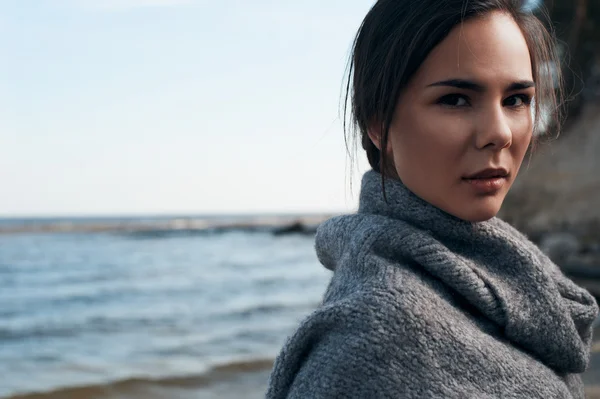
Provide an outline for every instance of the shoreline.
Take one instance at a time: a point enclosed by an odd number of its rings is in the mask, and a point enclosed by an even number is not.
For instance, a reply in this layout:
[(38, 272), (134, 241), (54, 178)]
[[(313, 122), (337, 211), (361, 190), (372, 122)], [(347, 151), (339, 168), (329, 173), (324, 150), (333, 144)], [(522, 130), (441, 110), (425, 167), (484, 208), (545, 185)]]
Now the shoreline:
[(335, 215), (329, 214), (321, 215), (295, 216), (260, 216), (239, 220), (222, 221), (218, 219), (200, 218), (171, 218), (162, 220), (142, 221), (137, 220), (97, 221), (92, 222), (60, 221), (56, 222), (6, 225), (0, 224), (0, 235), (34, 234), (99, 233), (119, 233), (136, 236), (140, 238), (147, 237), (158, 237), (172, 234), (189, 235), (208, 233), (222, 233), (234, 231), (247, 232), (267, 232), (275, 234), (298, 233), (313, 234), (320, 223)]
[[(158, 378), (149, 378), (137, 377), (97, 384), (61, 387), (46, 391), (17, 393), (7, 396), (0, 397), (0, 399), (122, 399), (146, 398), (150, 399), (177, 398), (200, 398), (199, 394), (212, 395), (216, 392), (221, 392), (216, 398), (236, 398), (241, 396), (229, 396), (228, 388), (243, 388), (240, 393), (244, 392), (251, 385), (266, 390), (266, 382), (273, 365), (274, 359), (264, 359), (234, 362), (214, 367), (204, 374)], [(265, 381), (260, 383), (262, 377)]]

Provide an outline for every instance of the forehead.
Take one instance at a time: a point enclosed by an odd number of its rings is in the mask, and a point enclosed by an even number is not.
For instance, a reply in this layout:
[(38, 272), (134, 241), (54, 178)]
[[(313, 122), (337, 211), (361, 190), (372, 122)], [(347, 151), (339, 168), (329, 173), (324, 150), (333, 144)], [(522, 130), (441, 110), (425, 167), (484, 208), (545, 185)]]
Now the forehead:
[(504, 86), (515, 81), (532, 80), (532, 66), (529, 50), (524, 37), (517, 23), (507, 14), (495, 12), (482, 17), (471, 19), (455, 27), (445, 39), (432, 50), (415, 75), (414, 81), (425, 84), (452, 78), (460, 78), (477, 80), (487, 85), (500, 85)]

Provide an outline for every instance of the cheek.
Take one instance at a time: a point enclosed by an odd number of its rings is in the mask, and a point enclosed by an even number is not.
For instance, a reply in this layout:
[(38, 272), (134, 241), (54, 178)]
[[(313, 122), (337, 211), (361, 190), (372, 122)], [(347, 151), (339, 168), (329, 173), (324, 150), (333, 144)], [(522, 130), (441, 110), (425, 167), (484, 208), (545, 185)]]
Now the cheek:
[(432, 163), (437, 164), (443, 159), (455, 159), (463, 156), (469, 144), (469, 133), (471, 129), (471, 123), (463, 118), (452, 115), (445, 115), (429, 111), (415, 110), (403, 118), (404, 123), (394, 126), (393, 135), (391, 135), (394, 157), (399, 163), (403, 160), (414, 160), (416, 164)]
[(447, 181), (448, 176), (456, 174), (456, 167), (461, 164), (468, 151), (469, 145), (470, 122), (462, 118), (446, 115), (439, 115), (435, 113), (420, 114), (416, 112), (410, 116), (403, 119), (403, 123), (393, 129), (390, 133), (392, 154), (391, 153), (397, 175), (407, 183), (414, 185), (420, 185), (424, 182), (434, 182)]
[(520, 154), (524, 155), (532, 139), (533, 127), (533, 121), (531, 116), (527, 115), (520, 118), (515, 118), (510, 126), (513, 138), (513, 147), (514, 151)]

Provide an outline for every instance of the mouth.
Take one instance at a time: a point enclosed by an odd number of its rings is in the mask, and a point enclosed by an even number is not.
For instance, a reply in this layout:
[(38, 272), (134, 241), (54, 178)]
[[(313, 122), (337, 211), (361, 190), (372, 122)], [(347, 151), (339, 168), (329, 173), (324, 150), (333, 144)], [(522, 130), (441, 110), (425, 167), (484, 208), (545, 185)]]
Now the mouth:
[(504, 168), (488, 168), (462, 178), (468, 180), (478, 180), (493, 179), (497, 179), (508, 178), (509, 174), (508, 170)]
[(510, 175), (507, 169), (501, 168), (488, 168), (462, 178), (463, 180), (478, 193), (483, 194), (493, 194), (499, 191), (507, 182)]

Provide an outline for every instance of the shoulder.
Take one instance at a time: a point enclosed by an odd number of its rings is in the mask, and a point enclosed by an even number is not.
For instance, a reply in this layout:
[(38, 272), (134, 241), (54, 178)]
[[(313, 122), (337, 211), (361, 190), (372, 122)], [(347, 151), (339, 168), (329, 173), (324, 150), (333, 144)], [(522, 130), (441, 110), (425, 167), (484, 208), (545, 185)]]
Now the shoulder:
[[(295, 333), (291, 336), (276, 360), (271, 378), (268, 398), (335, 397), (359, 398), (370, 397), (395, 397), (401, 393), (406, 397), (420, 397), (412, 390), (419, 390), (431, 372), (428, 363), (434, 356), (437, 343), (441, 345), (445, 341), (440, 334), (428, 335), (428, 331), (442, 331), (438, 326), (440, 322), (450, 326), (448, 312), (429, 297), (427, 284), (411, 273), (394, 273), (394, 278), (400, 279), (367, 284), (351, 294), (325, 303), (304, 320)], [(434, 341), (426, 342), (428, 336), (441, 336)], [(445, 302), (440, 298), (438, 304)]]
[(362, 333), (368, 334), (371, 340), (384, 340), (389, 337), (385, 333), (379, 338), (377, 331), (388, 332), (395, 328), (394, 320), (403, 318), (411, 312), (405, 305), (407, 301), (406, 296), (394, 280), (402, 278), (395, 273), (390, 273), (387, 277), (389, 281), (377, 283), (370, 283), (360, 286), (356, 286), (353, 292), (342, 295), (330, 295), (323, 304), (302, 321), (293, 339), (300, 339), (304, 336), (309, 335), (313, 337), (321, 335), (352, 335), (360, 339)]
[(404, 310), (394, 300), (396, 296), (392, 291), (377, 288), (365, 289), (347, 297), (324, 304), (303, 321), (297, 330), (288, 340), (276, 361), (271, 376), (267, 398), (340, 397), (383, 397), (382, 392), (392, 389), (394, 384), (384, 381), (398, 374), (404, 366), (401, 360), (407, 358), (398, 353), (398, 341), (404, 336), (408, 325), (402, 322)]

